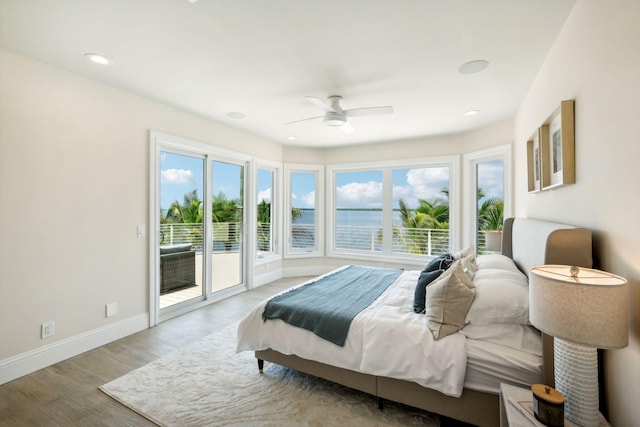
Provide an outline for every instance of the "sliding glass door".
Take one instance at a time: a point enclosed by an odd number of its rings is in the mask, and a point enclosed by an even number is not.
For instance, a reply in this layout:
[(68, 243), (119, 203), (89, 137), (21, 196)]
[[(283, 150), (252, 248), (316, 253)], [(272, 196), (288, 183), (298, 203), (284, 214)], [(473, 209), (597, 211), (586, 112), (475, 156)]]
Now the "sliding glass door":
[(150, 241), (152, 250), (151, 269), (151, 324), (182, 313), (199, 304), (206, 304), (208, 300), (216, 300), (245, 289), (245, 198), (245, 175), (247, 160), (240, 157), (236, 159), (232, 153), (220, 153), (201, 144), (161, 134), (152, 133), (152, 182), (151, 223), (153, 232)]
[(244, 237), (243, 222), (244, 210), (243, 206), (244, 194), (244, 169), (242, 165), (215, 160), (211, 164), (212, 210), (211, 220), (212, 236), (212, 263), (211, 286), (212, 292), (220, 291), (243, 283), (243, 271)]
[(204, 272), (204, 207), (203, 203), (205, 164), (204, 156), (189, 155), (166, 151), (161, 151), (160, 156), (160, 218), (158, 243), (159, 261), (159, 310), (194, 299), (202, 299), (204, 292), (203, 284)]

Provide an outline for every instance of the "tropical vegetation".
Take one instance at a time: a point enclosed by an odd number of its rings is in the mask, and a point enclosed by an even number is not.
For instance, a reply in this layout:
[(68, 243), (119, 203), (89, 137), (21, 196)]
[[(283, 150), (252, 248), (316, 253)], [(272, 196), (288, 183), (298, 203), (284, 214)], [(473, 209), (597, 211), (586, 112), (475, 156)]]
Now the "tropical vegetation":
[(430, 247), (437, 246), (447, 247), (446, 240), (448, 240), (448, 233), (432, 233), (431, 230), (448, 230), (449, 226), (449, 214), (448, 189), (445, 188), (441, 190), (445, 197), (437, 197), (429, 201), (422, 199), (418, 199), (419, 207), (411, 210), (404, 199), (398, 200), (400, 217), (402, 223), (402, 227), (394, 227), (393, 233), (394, 239), (400, 241), (402, 245), (409, 253), (416, 254), (426, 254), (431, 253)]
[[(437, 197), (430, 201), (419, 199), (419, 206), (413, 210), (409, 208), (405, 200), (399, 199), (399, 210), (402, 227), (394, 227), (394, 239), (399, 239), (410, 253), (419, 254), (429, 253), (429, 247), (442, 242), (434, 241), (434, 239), (443, 239), (442, 234), (436, 233), (432, 235), (427, 233), (426, 230), (440, 230), (449, 228), (449, 204), (448, 200), (449, 192), (447, 188), (443, 188), (441, 192), (446, 197)], [(486, 198), (480, 205), (478, 209), (478, 230), (501, 230), (503, 222), (504, 200), (496, 198)], [(477, 192), (477, 200), (479, 201), (485, 198), (485, 193), (480, 187)], [(421, 229), (426, 232), (417, 232)]]
[[(394, 227), (393, 238), (399, 242), (407, 252), (417, 254), (430, 253), (430, 247), (447, 246), (448, 232), (430, 232), (434, 230), (449, 230), (449, 191), (445, 187), (440, 192), (444, 195), (430, 200), (418, 199), (419, 206), (412, 210), (404, 199), (398, 201), (401, 225)], [(185, 194), (182, 202), (175, 200), (165, 212), (161, 209), (160, 218), (161, 224), (199, 224), (203, 222), (203, 203), (198, 196), (197, 189)], [(239, 237), (238, 224), (242, 222), (243, 208), (240, 199), (229, 199), (221, 192), (213, 196), (212, 205), (212, 222), (229, 224), (228, 239), (224, 239), (227, 250)], [(497, 198), (485, 198), (484, 191), (479, 187), (477, 195), (477, 201), (484, 199), (478, 208), (478, 230), (502, 230), (504, 201)], [(258, 250), (269, 251), (271, 247), (271, 203), (264, 198), (257, 207)], [(189, 230), (194, 241), (202, 241), (202, 227)], [(302, 211), (299, 207), (291, 210), (292, 221), (302, 216)], [(378, 239), (383, 239), (380, 232)]]
[(478, 210), (478, 230), (502, 230), (504, 218), (503, 219), (504, 206), (504, 202), (502, 199), (494, 198), (488, 198), (483, 201)]

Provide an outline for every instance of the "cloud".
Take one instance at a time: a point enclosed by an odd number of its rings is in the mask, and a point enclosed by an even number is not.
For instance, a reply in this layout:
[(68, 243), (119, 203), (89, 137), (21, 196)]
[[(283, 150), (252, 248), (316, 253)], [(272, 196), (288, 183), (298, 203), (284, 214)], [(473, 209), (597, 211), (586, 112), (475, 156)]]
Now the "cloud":
[(477, 179), (479, 187), (483, 190), (485, 196), (482, 200), (489, 198), (493, 198), (504, 199), (504, 167), (502, 163), (494, 162), (487, 162), (481, 165), (483, 166), (478, 168), (478, 172)]
[(382, 183), (380, 182), (371, 181), (364, 183), (350, 183), (336, 188), (336, 208), (382, 208)]
[(311, 192), (299, 195), (299, 196), (292, 192), (291, 195), (291, 202), (293, 207), (302, 208), (315, 208), (315, 202), (316, 204), (315, 195), (315, 191), (311, 191)]
[(272, 202), (271, 201), (271, 190), (270, 188), (259, 192), (258, 191), (257, 198), (257, 202), (259, 203), (263, 201), (264, 200), (268, 203)]
[(398, 199), (401, 198), (406, 199), (412, 197), (414, 197), (413, 191), (410, 187), (406, 186), (393, 185), (393, 195), (394, 199)]
[(394, 185), (393, 192), (394, 205), (397, 206), (399, 199), (404, 199), (407, 203), (409, 207), (418, 207), (418, 199), (421, 199), (430, 201), (437, 198), (444, 198), (445, 196), (442, 192), (442, 188), (449, 188), (449, 167), (432, 167), (428, 168), (419, 168), (407, 170), (406, 181), (407, 185)]
[(161, 170), (161, 183), (183, 184), (187, 184), (192, 183), (193, 179), (193, 173), (191, 170), (179, 169), (172, 168), (172, 169)]
[(300, 208), (315, 208), (315, 191), (311, 191), (311, 192), (299, 195), (299, 196), (294, 193), (291, 194), (292, 200), (292, 206)]
[(450, 176), (448, 167), (438, 167), (434, 168), (429, 168), (411, 169), (407, 174), (407, 182), (411, 188), (415, 196), (420, 198), (427, 199), (443, 196), (441, 192), (443, 188), (448, 188), (449, 184)]
[(316, 202), (316, 196), (315, 191), (313, 191), (302, 195), (302, 201), (306, 206), (310, 207), (314, 207)]

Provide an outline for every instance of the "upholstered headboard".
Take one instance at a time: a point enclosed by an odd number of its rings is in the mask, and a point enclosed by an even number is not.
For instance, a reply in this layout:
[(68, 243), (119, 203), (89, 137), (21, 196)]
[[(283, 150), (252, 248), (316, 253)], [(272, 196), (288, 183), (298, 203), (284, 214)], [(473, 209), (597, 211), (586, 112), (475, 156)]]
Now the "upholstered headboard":
[(502, 253), (513, 259), (519, 269), (528, 276), (530, 267), (545, 264), (560, 264), (591, 268), (593, 263), (592, 254), (592, 236), (591, 231), (585, 228), (539, 220), (524, 218), (507, 218), (504, 224)]
[[(507, 218), (504, 224), (502, 254), (512, 258), (520, 270), (528, 276), (530, 267), (537, 265), (548, 264), (575, 265), (575, 266), (591, 268), (593, 263), (592, 254), (592, 235), (590, 230), (569, 225), (524, 218)], [(543, 382), (548, 385), (554, 386), (553, 338), (543, 333)]]

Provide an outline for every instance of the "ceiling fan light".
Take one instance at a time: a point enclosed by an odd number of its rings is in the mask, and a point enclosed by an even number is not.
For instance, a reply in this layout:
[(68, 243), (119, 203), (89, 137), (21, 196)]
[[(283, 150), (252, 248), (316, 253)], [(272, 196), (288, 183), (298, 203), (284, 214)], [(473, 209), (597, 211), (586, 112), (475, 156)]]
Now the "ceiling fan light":
[(332, 126), (342, 126), (346, 123), (346, 119), (344, 115), (328, 112), (324, 117), (323, 121), (325, 125)]

